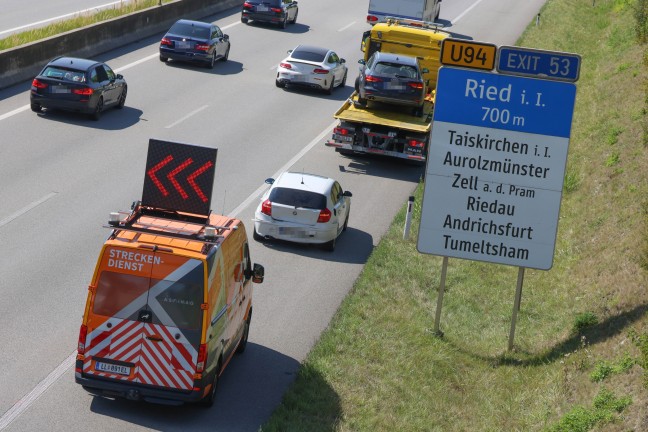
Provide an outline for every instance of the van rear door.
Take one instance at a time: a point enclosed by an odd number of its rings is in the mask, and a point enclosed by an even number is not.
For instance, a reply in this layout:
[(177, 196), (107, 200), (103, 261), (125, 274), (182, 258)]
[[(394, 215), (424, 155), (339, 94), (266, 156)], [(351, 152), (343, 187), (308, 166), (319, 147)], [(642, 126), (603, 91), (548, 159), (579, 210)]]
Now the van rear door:
[(88, 321), (88, 335), (86, 341), (86, 357), (83, 370), (85, 374), (116, 380), (122, 380), (180, 390), (192, 390), (204, 312), (201, 308), (204, 298), (204, 267), (202, 261), (159, 251), (138, 248), (132, 249), (107, 246), (104, 251)]

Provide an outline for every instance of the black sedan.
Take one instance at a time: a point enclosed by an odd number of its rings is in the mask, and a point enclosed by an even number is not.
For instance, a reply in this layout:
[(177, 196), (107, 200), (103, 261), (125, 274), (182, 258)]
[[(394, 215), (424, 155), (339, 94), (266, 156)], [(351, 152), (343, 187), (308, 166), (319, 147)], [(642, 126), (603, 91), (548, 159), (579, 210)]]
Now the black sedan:
[(243, 5), (241, 19), (242, 23), (248, 23), (249, 20), (278, 24), (282, 28), (286, 28), (288, 24), (296, 24), (298, 13), (298, 2), (295, 0), (246, 0)]
[(231, 45), (227, 34), (223, 34), (222, 30), (216, 25), (199, 21), (194, 21), (182, 19), (174, 24), (162, 38), (159, 49), (160, 61), (166, 62), (170, 59), (172, 60), (188, 62), (200, 62), (206, 64), (209, 68), (213, 68), (216, 60), (227, 61)]
[(89, 114), (94, 120), (98, 120), (105, 109), (109, 107), (123, 108), (127, 94), (127, 85), (122, 75), (114, 73), (112, 69), (106, 64), (92, 60), (67, 57), (58, 57), (48, 63), (40, 73), (33, 79), (30, 95), (31, 110), (38, 113), (43, 109), (58, 109)]

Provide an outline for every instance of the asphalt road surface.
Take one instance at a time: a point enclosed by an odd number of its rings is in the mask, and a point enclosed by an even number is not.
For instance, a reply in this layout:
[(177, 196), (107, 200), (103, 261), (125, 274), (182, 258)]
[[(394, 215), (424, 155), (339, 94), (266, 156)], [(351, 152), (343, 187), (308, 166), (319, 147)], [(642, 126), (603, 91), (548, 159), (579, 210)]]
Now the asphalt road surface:
[[(209, 18), (231, 35), (232, 47), (229, 60), (211, 70), (192, 65), (162, 64), (158, 59), (158, 36), (98, 57), (127, 78), (129, 90), (125, 109), (106, 112), (99, 122), (64, 113), (37, 115), (29, 110), (29, 82), (0, 91), (0, 347), (0, 430), (15, 431), (138, 430), (191, 431), (256, 431), (277, 406), (303, 360), (354, 283), (370, 253), (418, 183), (424, 168), (388, 160), (343, 157), (323, 145), (334, 124), (333, 114), (351, 92), (357, 72), (361, 32), (369, 27), (365, 22), (367, 2), (300, 0), (298, 22), (284, 30), (266, 25), (242, 25), (238, 8)], [(287, 169), (331, 175), (353, 194), (349, 228), (340, 238), (334, 254), (316, 248), (251, 242), (252, 260), (266, 266), (266, 281), (255, 288), (253, 317), (247, 351), (233, 359), (220, 382), (216, 406), (207, 410), (192, 406), (170, 407), (94, 398), (74, 383), (72, 367), (87, 289), (99, 250), (109, 231), (103, 228), (111, 211), (127, 210), (133, 200), (140, 199), (149, 137), (219, 148), (212, 205), (214, 211), (240, 217), (249, 228), (265, 179)], [(454, 34), (500, 45), (513, 44), (524, 28), (533, 21), (544, 0), (459, 0), (442, 2), (441, 19)], [(301, 42), (334, 48), (349, 65), (348, 85), (329, 96), (313, 91), (282, 90), (274, 86), (275, 68), (286, 52)]]

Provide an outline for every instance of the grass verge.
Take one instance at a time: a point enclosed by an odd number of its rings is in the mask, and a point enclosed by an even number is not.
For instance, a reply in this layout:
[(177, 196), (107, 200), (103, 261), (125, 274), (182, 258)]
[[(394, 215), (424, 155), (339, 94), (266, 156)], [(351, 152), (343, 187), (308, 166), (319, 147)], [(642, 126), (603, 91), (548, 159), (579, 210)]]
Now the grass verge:
[(397, 216), (389, 231), (371, 255), (359, 279), (303, 365), (294, 383), (269, 421), (260, 428), (264, 431), (523, 431), (648, 430), (648, 385), (646, 381), (646, 339), (648, 335), (648, 270), (646, 264), (648, 237), (648, 146), (643, 138), (648, 118), (648, 47), (637, 42), (635, 11), (645, 0), (549, 0), (541, 12), (542, 24), (529, 26), (518, 45), (583, 55), (553, 267), (550, 271), (527, 270), (514, 350), (506, 351), (517, 273), (513, 267), (450, 259), (441, 322), (443, 338), (432, 333), (442, 258), (419, 254), (415, 248), (423, 185), (417, 189), (411, 240), (402, 240), (405, 208)]
[[(97, 12), (89, 12), (70, 19), (58, 22), (42, 27), (14, 34), (0, 40), (0, 51), (23, 45), (87, 26), (93, 24), (111, 19), (155, 6), (160, 5), (160, 0), (134, 0), (134, 1), (117, 5), (114, 8), (102, 10)], [(161, 4), (168, 3), (173, 0), (162, 0)]]

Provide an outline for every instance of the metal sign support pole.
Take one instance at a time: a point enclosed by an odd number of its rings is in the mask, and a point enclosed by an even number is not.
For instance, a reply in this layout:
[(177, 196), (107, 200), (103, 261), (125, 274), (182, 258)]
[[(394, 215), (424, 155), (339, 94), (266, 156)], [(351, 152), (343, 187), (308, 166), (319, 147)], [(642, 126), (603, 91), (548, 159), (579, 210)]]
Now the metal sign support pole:
[(512, 316), (511, 325), (508, 344), (508, 349), (510, 352), (513, 348), (513, 344), (515, 332), (517, 318), (517, 314), (520, 309), (520, 306), (525, 267), (519, 267), (516, 291), (514, 304)]
[(441, 278), (438, 296), (437, 303), (435, 318), (435, 322), (434, 333), (439, 336), (443, 335), (440, 329), (440, 321), (445, 285), (448, 261), (448, 257), (444, 255), (442, 266)]

